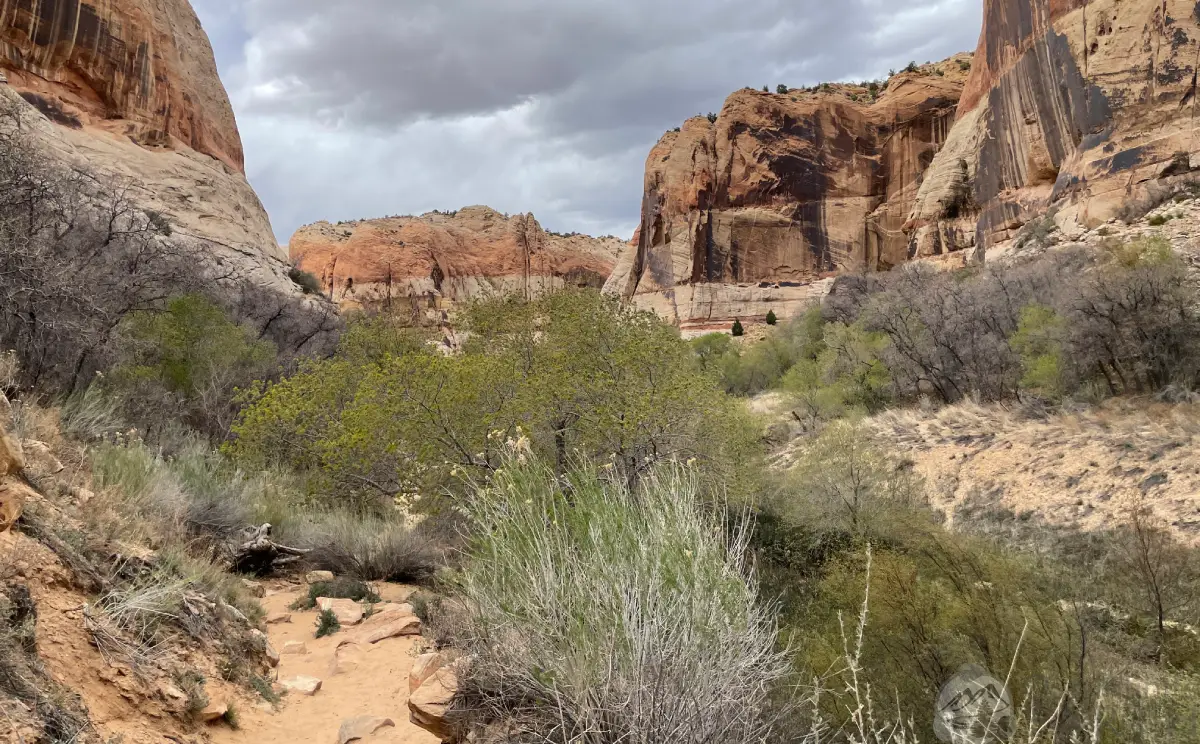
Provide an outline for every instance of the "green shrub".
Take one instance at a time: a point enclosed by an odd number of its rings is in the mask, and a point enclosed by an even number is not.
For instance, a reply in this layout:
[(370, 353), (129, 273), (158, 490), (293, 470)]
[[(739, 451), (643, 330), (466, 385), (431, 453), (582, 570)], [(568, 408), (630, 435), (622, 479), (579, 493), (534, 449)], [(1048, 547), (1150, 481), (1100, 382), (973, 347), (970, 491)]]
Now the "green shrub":
[(323, 288), (319, 279), (314, 274), (294, 266), (288, 270), (288, 276), (291, 281), (302, 289), (305, 294), (314, 295), (319, 295), (323, 293)]
[(1159, 227), (1168, 223), (1173, 217), (1173, 215), (1167, 214), (1152, 215), (1147, 221), (1147, 224), (1153, 227)]
[(1022, 308), (1020, 324), (1010, 343), (1020, 356), (1024, 373), (1021, 380), (1021, 387), (1047, 399), (1056, 400), (1063, 395), (1065, 375), (1063, 353), (1060, 340), (1065, 324), (1053, 309), (1042, 305), (1035, 304)]
[(311, 551), (306, 557), (306, 562), (315, 569), (329, 570), (340, 576), (347, 576), (363, 581), (379, 581), (418, 583), (428, 580), (444, 561), (438, 541), (420, 528), (410, 528), (398, 520), (346, 512), (319, 513), (279, 531), (279, 539), (286, 544)]
[[(611, 460), (618, 471), (635, 480), (648, 458), (693, 457), (723, 477), (754, 472), (756, 432), (746, 416), (699, 367), (689, 345), (661, 319), (594, 292), (565, 292), (546, 295), (531, 303), (505, 298), (482, 301), (465, 308), (462, 317), (473, 336), (462, 353), (447, 357), (426, 346), (398, 344), (395, 352), (369, 353), (360, 340), (377, 335), (392, 338), (391, 330), (374, 328), (352, 330), (334, 359), (309, 362), (297, 374), (254, 391), (234, 428), (235, 439), (226, 450), (249, 469), (277, 465), (303, 474), (315, 499), (383, 515), (397, 506), (432, 513), (444, 511), (448, 499), (464, 492), (464, 479), (494, 470), (506, 440), (528, 437), (535, 451), (564, 468), (573, 451), (598, 460)], [(728, 477), (729, 482), (742, 485), (747, 479)]]
[(332, 609), (321, 611), (318, 616), (315, 637), (319, 639), (337, 633), (341, 628), (339, 620)]
[(555, 742), (578, 741), (589, 732), (603, 731), (611, 741), (757, 742), (771, 730), (763, 715), (767, 692), (784, 674), (769, 609), (760, 603), (746, 553), (747, 530), (727, 531), (721, 512), (702, 502), (696, 474), (669, 464), (650, 473), (635, 493), (586, 467), (573, 469), (560, 481), (552, 469), (518, 450), (489, 484), (480, 488), (466, 506), (478, 535), (456, 583), (471, 610), (466, 648), (471, 660), (459, 676), (460, 705), (469, 722), (501, 719), (522, 732)]
[(143, 312), (130, 314), (121, 325), (123, 361), (113, 369), (105, 386), (124, 402), (127, 417), (150, 431), (160, 430), (165, 422), (182, 420), (204, 433), (220, 438), (226, 435), (237, 409), (233, 400), (236, 387), (247, 385), (269, 372), (275, 364), (277, 350), (270, 342), (259, 340), (253, 332), (232, 322), (223, 309), (200, 295), (187, 295), (170, 300), (164, 312)]
[(773, 310), (770, 310), (767, 315), (765, 321), (768, 326), (773, 326), (777, 325), (778, 320), (776, 315)]
[(733, 337), (742, 337), (745, 333), (744, 328), (740, 322), (740, 320), (735, 320), (733, 325), (731, 331)]
[(349, 599), (357, 602), (364, 601), (371, 603), (378, 603), (380, 599), (379, 595), (366, 583), (358, 580), (342, 577), (337, 577), (333, 581), (325, 582), (318, 582), (310, 585), (306, 595), (298, 599), (291, 605), (291, 609), (302, 610), (308, 610), (317, 606), (317, 600), (321, 598), (342, 599)]
[(789, 93), (789, 89), (787, 85), (779, 84), (776, 89), (777, 94), (781, 94), (781, 95)]

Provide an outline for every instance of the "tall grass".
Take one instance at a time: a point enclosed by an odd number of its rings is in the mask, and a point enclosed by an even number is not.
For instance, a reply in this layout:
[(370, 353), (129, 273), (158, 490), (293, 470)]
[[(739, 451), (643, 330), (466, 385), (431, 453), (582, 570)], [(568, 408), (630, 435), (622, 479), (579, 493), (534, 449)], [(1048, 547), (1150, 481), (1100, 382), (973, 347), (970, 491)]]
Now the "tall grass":
[(469, 723), (497, 720), (549, 742), (754, 742), (766, 740), (772, 725), (766, 714), (769, 690), (786, 672), (784, 657), (777, 649), (772, 609), (759, 602), (753, 568), (747, 563), (748, 527), (729, 532), (724, 512), (703, 502), (696, 474), (681, 466), (666, 465), (651, 473), (635, 492), (588, 467), (576, 467), (561, 482), (545, 464), (518, 454), (467, 503), (478, 537), (459, 581), (467, 613), (463, 635), (471, 659), (460, 679), (460, 699)]

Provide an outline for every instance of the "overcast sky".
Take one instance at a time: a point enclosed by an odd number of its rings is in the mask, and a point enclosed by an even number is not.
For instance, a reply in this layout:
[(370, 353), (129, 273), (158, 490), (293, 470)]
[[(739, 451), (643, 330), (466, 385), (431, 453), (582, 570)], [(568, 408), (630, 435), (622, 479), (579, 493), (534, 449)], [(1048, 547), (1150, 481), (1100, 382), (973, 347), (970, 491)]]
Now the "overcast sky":
[(266, 205), (282, 242), (299, 226), (319, 220), (347, 220), (486, 204), (505, 212), (533, 212), (548, 229), (629, 236), (638, 222), (644, 161), (657, 137), (689, 116), (719, 110), (728, 93), (744, 86), (809, 85), (818, 82), (879, 77), (912, 61), (936, 60), (975, 47), (980, 28), (982, 0), (630, 0), (192, 0), (211, 39), (240, 124), (250, 179)]

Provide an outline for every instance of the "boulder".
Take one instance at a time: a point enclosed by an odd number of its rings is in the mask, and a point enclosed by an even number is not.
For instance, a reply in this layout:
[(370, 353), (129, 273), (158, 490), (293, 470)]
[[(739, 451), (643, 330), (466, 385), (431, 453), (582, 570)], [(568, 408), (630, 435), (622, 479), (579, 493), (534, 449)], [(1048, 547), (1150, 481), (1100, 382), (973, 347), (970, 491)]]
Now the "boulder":
[(430, 676), (415, 690), (410, 693), (408, 704), (411, 722), (445, 740), (451, 733), (446, 717), (457, 691), (458, 683), (454, 669), (454, 665), (443, 662), (435, 673)]
[(37, 495), (33, 490), (23, 483), (13, 478), (0, 478), (0, 534), (12, 528), (20, 517), (25, 503)]
[(338, 737), (338, 744), (348, 744), (353, 741), (366, 738), (379, 729), (385, 727), (394, 727), (395, 723), (392, 719), (372, 716), (359, 716), (344, 720), (339, 728)]
[(288, 641), (284, 643), (282, 650), (282, 654), (287, 655), (306, 655), (310, 652), (306, 643), (302, 641)]
[(411, 668), (409, 676), (409, 688), (410, 692), (417, 690), (422, 684), (445, 665), (446, 661), (445, 655), (439, 652), (432, 652), (418, 656)]
[(362, 622), (365, 613), (361, 604), (349, 599), (322, 598), (317, 599), (317, 606), (320, 612), (332, 611), (337, 618), (339, 623), (343, 627), (348, 627), (356, 625)]
[(421, 631), (421, 621), (414, 615), (401, 615), (397, 613), (393, 616), (382, 616), (379, 622), (365, 626), (354, 636), (353, 642), (361, 643), (365, 645), (374, 644), (390, 638), (419, 635)]
[(203, 723), (210, 724), (222, 719), (227, 715), (229, 708), (228, 703), (213, 703), (207, 706), (197, 714), (197, 718)]
[(359, 666), (362, 648), (358, 643), (344, 641), (338, 645), (334, 652), (329, 671), (329, 677), (350, 672)]
[(266, 594), (266, 590), (264, 586), (257, 582), (246, 579), (242, 579), (242, 584), (249, 595), (255, 598), (264, 598)]
[(0, 429), (0, 478), (11, 476), (19, 476), (23, 474), (25, 467), (25, 462), (21, 447), (17, 441)]
[(305, 578), (306, 582), (311, 585), (319, 583), (330, 582), (334, 580), (334, 575), (331, 571), (321, 570), (307, 572)]
[(281, 681), (281, 686), (289, 692), (300, 694), (306, 696), (314, 696), (321, 688), (322, 684), (322, 680), (308, 676), (298, 676), (293, 678)]
[(44, 442), (35, 440), (24, 440), (21, 445), (25, 460), (26, 467), (40, 474), (51, 475), (58, 474), (65, 469), (62, 463), (54, 455), (49, 445)]

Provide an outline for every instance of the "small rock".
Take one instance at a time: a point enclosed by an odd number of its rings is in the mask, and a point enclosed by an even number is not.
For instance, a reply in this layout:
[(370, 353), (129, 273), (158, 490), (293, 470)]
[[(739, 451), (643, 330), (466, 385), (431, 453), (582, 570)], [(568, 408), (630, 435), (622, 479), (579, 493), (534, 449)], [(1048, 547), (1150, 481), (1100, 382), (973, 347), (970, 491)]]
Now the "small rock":
[(410, 694), (408, 704), (411, 722), (440, 737), (446, 737), (450, 732), (445, 717), (457, 691), (457, 678), (451, 666), (443, 666), (416, 690)]
[(258, 583), (247, 579), (243, 579), (242, 582), (245, 589), (252, 597), (261, 598), (265, 597), (266, 592), (265, 587)]
[(159, 689), (165, 698), (181, 702), (187, 699), (186, 694), (173, 684), (164, 681), (160, 685)]
[(281, 659), (280, 654), (268, 640), (264, 643), (264, 653), (268, 661), (269, 665), (273, 668), (278, 666)]
[(364, 610), (362, 606), (353, 600), (348, 599), (318, 598), (317, 603), (318, 608), (321, 612), (332, 611), (337, 618), (339, 623), (343, 627), (355, 626), (362, 621), (364, 616)]
[(321, 688), (322, 684), (321, 680), (313, 677), (303, 676), (299, 676), (294, 678), (282, 681), (281, 684), (285, 690), (308, 696), (315, 695)]
[(409, 686), (410, 692), (417, 690), (422, 684), (445, 665), (446, 661), (445, 654), (434, 652), (421, 655), (415, 660), (409, 674)]
[(330, 571), (311, 571), (306, 574), (306, 582), (309, 584), (313, 584), (325, 582), (329, 582), (334, 580), (334, 574)]
[(202, 723), (212, 723), (225, 717), (228, 712), (228, 705), (225, 703), (215, 703), (209, 705), (199, 712), (198, 717)]
[(283, 611), (269, 614), (266, 619), (266, 624), (270, 625), (290, 623), (292, 622), (292, 614), (289, 612), (281, 612)]
[(338, 739), (338, 744), (347, 744), (352, 741), (366, 738), (379, 729), (385, 727), (394, 727), (395, 723), (392, 719), (369, 716), (359, 716), (354, 718), (346, 719), (339, 728)]
[(282, 654), (287, 655), (307, 655), (309, 650), (305, 642), (301, 641), (289, 641), (284, 643), (282, 650)]
[(335, 676), (352, 671), (358, 667), (359, 663), (359, 654), (362, 649), (358, 644), (351, 642), (342, 642), (335, 650), (329, 671), (329, 676)]
[(46, 443), (35, 440), (24, 440), (21, 445), (27, 465), (40, 472), (51, 474), (58, 474), (65, 469), (63, 465), (53, 454), (50, 447)]

